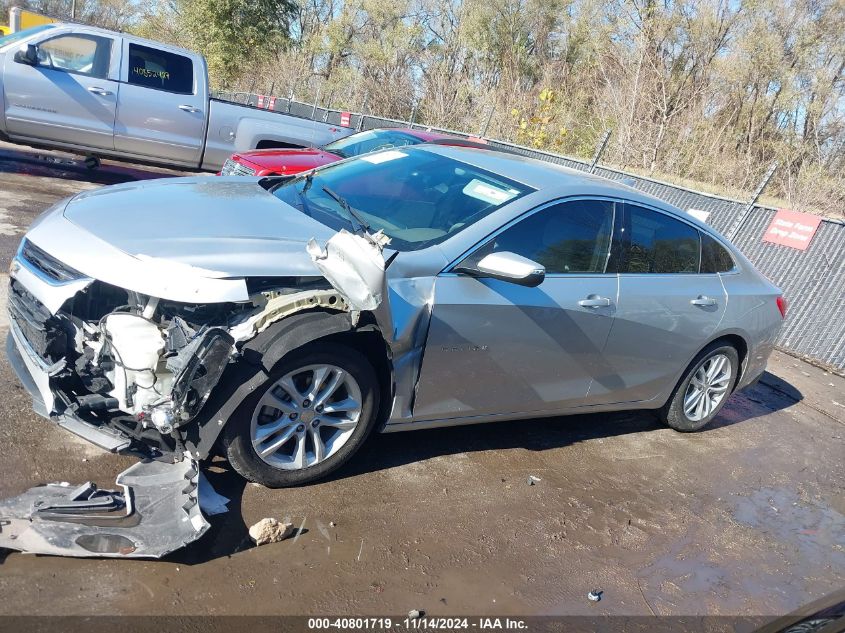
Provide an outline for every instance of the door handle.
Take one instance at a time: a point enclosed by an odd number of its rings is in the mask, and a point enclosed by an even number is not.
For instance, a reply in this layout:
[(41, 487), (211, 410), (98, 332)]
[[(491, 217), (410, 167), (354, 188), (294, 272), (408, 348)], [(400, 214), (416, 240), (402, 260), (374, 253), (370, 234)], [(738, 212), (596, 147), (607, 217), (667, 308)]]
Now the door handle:
[(578, 301), (578, 305), (585, 307), (597, 308), (598, 307), (606, 307), (611, 305), (611, 301), (609, 298), (601, 297), (597, 295), (590, 295), (586, 298)]
[(178, 106), (179, 109), (190, 113), (198, 113), (202, 111), (200, 109), (190, 105), (186, 105), (184, 104)]
[(690, 300), (690, 304), (696, 306), (713, 306), (717, 303), (715, 299), (703, 295), (699, 295), (697, 298)]
[(108, 96), (112, 94), (112, 92), (96, 86), (92, 86), (87, 88), (88, 91), (103, 97)]

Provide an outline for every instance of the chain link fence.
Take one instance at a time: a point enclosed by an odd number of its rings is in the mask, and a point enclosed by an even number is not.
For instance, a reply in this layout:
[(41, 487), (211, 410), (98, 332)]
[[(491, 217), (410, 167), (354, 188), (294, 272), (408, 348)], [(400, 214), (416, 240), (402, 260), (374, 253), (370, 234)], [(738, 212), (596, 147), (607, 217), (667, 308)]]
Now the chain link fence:
[[(686, 211), (694, 209), (708, 214), (707, 223), (730, 238), (765, 276), (782, 289), (789, 303), (789, 312), (776, 344), (783, 350), (833, 368), (845, 372), (845, 222), (824, 218), (808, 248), (804, 251), (761, 241), (777, 210), (763, 205), (749, 206), (748, 202), (707, 194), (668, 183), (595, 164), (592, 170), (597, 175), (625, 183)], [(271, 110), (340, 126), (342, 112), (284, 98), (275, 98)], [(493, 139), (486, 139), (490, 146), (582, 171), (590, 171), (592, 166), (589, 162)], [(408, 122), (357, 113), (351, 113), (349, 127), (358, 130), (392, 127), (410, 127), (448, 133), (463, 137), (472, 137), (471, 133), (426, 126)], [(256, 94), (223, 92), (216, 97), (254, 106), (260, 102)]]

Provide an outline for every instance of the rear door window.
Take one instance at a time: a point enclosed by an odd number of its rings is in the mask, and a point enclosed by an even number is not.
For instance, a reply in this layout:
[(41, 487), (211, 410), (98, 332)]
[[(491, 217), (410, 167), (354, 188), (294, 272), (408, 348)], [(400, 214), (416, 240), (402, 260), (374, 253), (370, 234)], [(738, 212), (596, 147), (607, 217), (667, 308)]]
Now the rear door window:
[(62, 71), (85, 75), (97, 78), (104, 79), (108, 77), (111, 53), (112, 39), (93, 35), (62, 35), (43, 42), (38, 45), (39, 65)]
[(691, 226), (662, 213), (628, 203), (627, 208), (626, 235), (623, 239), (624, 250), (620, 273), (651, 273), (660, 274), (683, 273), (698, 273), (700, 265), (700, 240), (698, 230)]
[(136, 44), (129, 43), (129, 54), (128, 81), (131, 84), (181, 94), (193, 94), (194, 90), (193, 62), (189, 57)]

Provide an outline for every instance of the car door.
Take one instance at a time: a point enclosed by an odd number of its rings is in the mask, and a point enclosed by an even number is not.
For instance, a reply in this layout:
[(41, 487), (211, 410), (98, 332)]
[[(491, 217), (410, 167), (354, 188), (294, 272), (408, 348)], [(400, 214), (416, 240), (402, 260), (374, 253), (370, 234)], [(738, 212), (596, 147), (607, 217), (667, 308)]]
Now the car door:
[(38, 64), (32, 65), (15, 60), (13, 55), (6, 55), (3, 73), (3, 88), (5, 92), (7, 132), (14, 137), (25, 137), (100, 149), (113, 150), (114, 123), (119, 89), (117, 74), (120, 53), (117, 40), (106, 35), (80, 32), (64, 32), (38, 41)]
[[(602, 353), (615, 316), (618, 287), (616, 273), (606, 271), (617, 204), (611, 200), (572, 199), (543, 206), (508, 226), (450, 270), (439, 275), (435, 283), (435, 301), (414, 409), (414, 418), (419, 420), (515, 413), (559, 411), (584, 404), (594, 376), (607, 373)], [(489, 278), (477, 278), (456, 272), (492, 252), (512, 252), (538, 262), (546, 267), (546, 277), (539, 286), (531, 288)]]
[(626, 203), (621, 257), (619, 267), (619, 300), (614, 325), (608, 340), (605, 354), (610, 372), (593, 383), (589, 399), (597, 403), (649, 401), (674, 383), (681, 372), (715, 332), (725, 312), (727, 295), (718, 274), (701, 272), (700, 233), (694, 226), (658, 210), (635, 204)]
[(121, 75), (123, 83), (119, 99), (117, 119), (115, 125), (115, 149), (122, 152), (161, 161), (197, 166), (200, 162), (205, 135), (208, 101), (204, 88), (206, 81), (197, 75), (205, 69), (188, 56), (160, 48), (156, 48), (125, 39)]

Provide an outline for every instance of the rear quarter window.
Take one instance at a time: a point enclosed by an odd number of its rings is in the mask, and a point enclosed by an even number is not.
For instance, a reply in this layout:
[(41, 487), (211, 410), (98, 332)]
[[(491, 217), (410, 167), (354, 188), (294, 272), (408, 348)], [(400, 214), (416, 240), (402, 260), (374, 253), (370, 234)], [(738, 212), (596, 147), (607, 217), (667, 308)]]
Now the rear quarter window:
[(129, 43), (129, 54), (128, 83), (154, 89), (181, 94), (193, 94), (194, 86), (193, 63), (189, 57), (136, 44)]
[(701, 273), (712, 273), (727, 272), (735, 268), (735, 264), (732, 257), (728, 251), (712, 237), (702, 231), (701, 236)]

